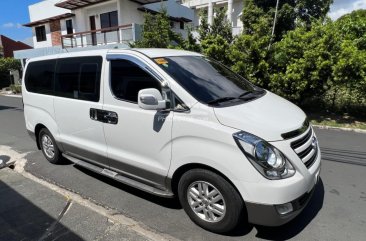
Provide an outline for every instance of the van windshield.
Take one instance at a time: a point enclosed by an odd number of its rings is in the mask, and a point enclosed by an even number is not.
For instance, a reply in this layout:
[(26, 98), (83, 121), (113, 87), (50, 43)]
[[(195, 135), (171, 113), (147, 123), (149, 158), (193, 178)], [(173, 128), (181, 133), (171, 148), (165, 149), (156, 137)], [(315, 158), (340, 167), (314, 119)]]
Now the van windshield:
[(173, 57), (166, 57), (156, 58), (153, 60), (187, 91), (200, 102), (206, 104), (216, 106), (224, 106), (230, 104), (242, 103), (246, 101), (253, 100), (265, 94), (264, 90), (258, 88), (242, 77), (236, 74), (223, 65), (215, 61), (205, 57), (199, 56), (177, 56)]

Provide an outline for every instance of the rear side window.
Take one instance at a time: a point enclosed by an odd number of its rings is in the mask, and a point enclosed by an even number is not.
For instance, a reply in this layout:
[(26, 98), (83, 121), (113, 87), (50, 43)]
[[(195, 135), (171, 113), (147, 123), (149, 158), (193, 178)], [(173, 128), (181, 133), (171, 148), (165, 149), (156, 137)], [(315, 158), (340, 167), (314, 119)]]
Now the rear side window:
[(111, 60), (111, 86), (112, 92), (117, 98), (131, 102), (137, 103), (138, 96), (138, 92), (143, 89), (148, 88), (155, 88), (162, 92), (161, 87), (161, 83), (148, 73), (133, 62), (126, 60)]
[(79, 58), (75, 58), (59, 59), (57, 63), (55, 77), (55, 95), (57, 96), (76, 99), (98, 102), (100, 93), (100, 81), (102, 61), (102, 57), (81, 57)]
[(46, 61), (32, 62), (28, 64), (25, 76), (25, 84), (27, 91), (35, 93), (45, 94), (52, 95), (54, 88), (54, 76), (56, 61), (54, 60), (48, 60)]

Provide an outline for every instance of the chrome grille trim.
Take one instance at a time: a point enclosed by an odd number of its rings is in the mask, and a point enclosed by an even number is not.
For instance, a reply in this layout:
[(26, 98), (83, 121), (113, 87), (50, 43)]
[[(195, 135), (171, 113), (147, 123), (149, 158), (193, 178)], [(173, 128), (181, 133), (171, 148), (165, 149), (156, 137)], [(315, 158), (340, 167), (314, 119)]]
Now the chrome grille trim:
[(305, 131), (306, 134), (291, 143), (291, 147), (299, 157), (308, 169), (309, 168), (312, 167), (311, 166), (315, 161), (318, 154), (318, 146), (313, 144), (314, 133), (311, 127), (310, 126), (306, 132)]

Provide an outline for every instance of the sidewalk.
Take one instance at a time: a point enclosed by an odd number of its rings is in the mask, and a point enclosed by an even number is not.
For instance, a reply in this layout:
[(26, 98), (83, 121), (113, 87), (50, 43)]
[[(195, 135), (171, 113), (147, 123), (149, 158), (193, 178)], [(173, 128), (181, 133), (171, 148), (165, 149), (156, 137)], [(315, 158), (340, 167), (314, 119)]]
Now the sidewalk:
[(8, 168), (2, 168), (0, 172), (0, 240), (5, 240), (9, 241), (16, 240), (116, 240), (149, 240), (149, 238), (141, 235), (122, 224), (111, 221), (106, 217), (94, 211), (88, 207), (80, 205), (69, 198), (58, 193)]

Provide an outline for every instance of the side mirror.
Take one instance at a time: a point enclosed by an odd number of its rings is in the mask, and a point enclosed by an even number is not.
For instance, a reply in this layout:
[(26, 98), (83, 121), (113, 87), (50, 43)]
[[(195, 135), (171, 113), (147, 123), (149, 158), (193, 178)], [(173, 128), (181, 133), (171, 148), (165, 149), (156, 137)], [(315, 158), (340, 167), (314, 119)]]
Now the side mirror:
[(143, 89), (138, 92), (138, 104), (140, 108), (148, 110), (159, 110), (166, 109), (166, 100), (163, 100), (163, 98), (161, 94), (157, 89), (153, 88), (149, 88), (147, 89)]

